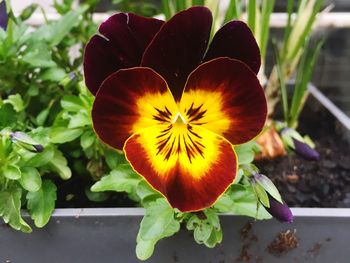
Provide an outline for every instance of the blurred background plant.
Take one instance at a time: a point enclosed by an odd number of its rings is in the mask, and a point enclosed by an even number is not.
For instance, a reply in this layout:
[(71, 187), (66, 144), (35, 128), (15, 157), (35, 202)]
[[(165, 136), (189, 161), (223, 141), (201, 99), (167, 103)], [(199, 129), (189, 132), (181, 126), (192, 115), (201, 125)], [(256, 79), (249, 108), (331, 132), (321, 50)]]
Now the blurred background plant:
[[(121, 152), (108, 148), (100, 142), (93, 131), (90, 113), (94, 98), (85, 87), (82, 72), (84, 46), (98, 28), (93, 14), (105, 2), (97, 0), (84, 0), (78, 7), (74, 0), (53, 1), (53, 7), (60, 16), (55, 22), (48, 19), (44, 9), (36, 4), (30, 5), (19, 14), (13, 13), (9, 0), (6, 0), (6, 23), (1, 23), (0, 34), (0, 216), (15, 229), (30, 232), (31, 228), (21, 217), (20, 208), (26, 208), (37, 227), (44, 227), (56, 206), (95, 206), (94, 202), (109, 202), (114, 206), (140, 205), (146, 208), (146, 214), (140, 225), (136, 251), (139, 259), (146, 259), (152, 255), (156, 242), (179, 231), (182, 222), (188, 230), (193, 231), (194, 240), (211, 248), (222, 241), (222, 234), (218, 212), (229, 212), (261, 219), (271, 218), (270, 202), (285, 205), (277, 190), (266, 180), (260, 180), (259, 169), (252, 164), (258, 153), (273, 158), (277, 153), (269, 153), (271, 137), (276, 137), (280, 144), (279, 152), (284, 155), (288, 151), (298, 152), (300, 142), (312, 148), (312, 141), (307, 137), (302, 137), (296, 132), (299, 116), (307, 97), (307, 87), (322, 43), (310, 41), (310, 36), (315, 25), (316, 17), (321, 8), (322, 0), (300, 1), (287, 0), (287, 23), (282, 41), (270, 44), (270, 17), (276, 1), (237, 0), (225, 1), (203, 0), (190, 0), (134, 1), (114, 0), (111, 11), (120, 10), (146, 16), (164, 16), (167, 20), (176, 13), (193, 5), (205, 5), (213, 11), (214, 20), (212, 35), (225, 23), (233, 19), (245, 19), (253, 32), (261, 49), (262, 65), (259, 76), (265, 88), (269, 104), (269, 121), (259, 143), (251, 142), (235, 147), (239, 162), (239, 173), (235, 182), (213, 207), (198, 213), (182, 213), (171, 208), (162, 196), (156, 192), (138, 175), (133, 171)], [(275, 50), (275, 63), (270, 73), (266, 69), (266, 54), (270, 46)], [(44, 18), (44, 23), (36, 28), (27, 23), (36, 12), (40, 12)], [(5, 6), (5, 1), (0, 1), (1, 7)]]

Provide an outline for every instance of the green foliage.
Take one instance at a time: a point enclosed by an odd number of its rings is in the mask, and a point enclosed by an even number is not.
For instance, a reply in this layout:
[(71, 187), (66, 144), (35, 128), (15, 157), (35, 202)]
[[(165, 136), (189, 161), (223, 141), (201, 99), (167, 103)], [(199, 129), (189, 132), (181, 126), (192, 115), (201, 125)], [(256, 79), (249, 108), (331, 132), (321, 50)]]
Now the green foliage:
[(55, 208), (56, 194), (57, 189), (54, 183), (50, 180), (45, 180), (42, 182), (42, 186), (39, 190), (32, 192), (28, 192), (26, 196), (27, 202), (27, 207), (29, 211), (30, 216), (34, 221), (35, 225), (40, 228), (45, 226), (49, 220), (54, 209)]
[(232, 213), (236, 215), (243, 215), (252, 217), (260, 220), (263, 219), (270, 219), (271, 215), (257, 202), (257, 197), (253, 188), (251, 185), (244, 185), (236, 184), (231, 186), (231, 188), (218, 200), (214, 206), (217, 209), (221, 212), (228, 212)]
[(160, 198), (150, 203), (147, 209), (144, 217), (141, 222), (139, 232), (137, 238), (137, 242), (136, 251), (137, 257), (141, 260), (145, 260), (149, 258), (153, 253), (155, 244), (161, 239), (171, 236), (180, 230), (180, 224), (175, 218), (175, 214), (174, 209), (170, 207), (170, 206), (164, 198)]
[(8, 223), (13, 229), (20, 230), (27, 233), (31, 232), (31, 228), (23, 219), (20, 214), (21, 202), (22, 192), (20, 188), (14, 185), (9, 187), (5, 190), (0, 191), (0, 215), (6, 223)]
[[(83, 146), (78, 145), (78, 151), (81, 147), (88, 152), (97, 139), (92, 142), (92, 132), (90, 113), (92, 99), (88, 99), (88, 91), (80, 92), (82, 88), (82, 76), (80, 69), (82, 58), (83, 46), (96, 29), (96, 25), (92, 22), (92, 15), (88, 12), (89, 6), (84, 5), (73, 11), (72, 2), (66, 1), (55, 6), (60, 9), (62, 17), (56, 21), (50, 21), (37, 28), (32, 28), (24, 22), (30, 18), (38, 6), (34, 4), (24, 9), (20, 16), (15, 17), (8, 4), (9, 21), (8, 30), (0, 32), (0, 215), (11, 227), (28, 233), (32, 230), (21, 217), (21, 208), (27, 208), (37, 227), (43, 227), (48, 221), (55, 207), (56, 189), (52, 179), (59, 177), (66, 180), (71, 177), (72, 171), (68, 164), (68, 156), (62, 152), (61, 146), (63, 142), (70, 142), (79, 138)], [(71, 97), (78, 98), (81, 107), (74, 112), (67, 103)], [(70, 55), (72, 46), (81, 46), (74, 59)]]
[(190, 214), (189, 218), (187, 220), (186, 226), (188, 230), (192, 230), (194, 237), (195, 241), (199, 244), (203, 244), (210, 248), (214, 247), (222, 241), (222, 234), (219, 217), (217, 213), (214, 209), (207, 209), (202, 212), (194, 213)]

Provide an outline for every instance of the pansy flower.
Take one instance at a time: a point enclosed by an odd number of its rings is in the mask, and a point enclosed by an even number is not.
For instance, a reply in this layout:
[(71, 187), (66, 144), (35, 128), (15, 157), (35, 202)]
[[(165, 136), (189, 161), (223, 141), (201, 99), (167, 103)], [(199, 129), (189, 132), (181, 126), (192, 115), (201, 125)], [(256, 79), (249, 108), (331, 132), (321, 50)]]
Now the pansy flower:
[(127, 159), (135, 171), (143, 177), (152, 187), (163, 195), (173, 207), (183, 211), (197, 211), (211, 206), (234, 181), (237, 171), (237, 159), (234, 149), (234, 145), (245, 143), (259, 134), (265, 122), (267, 109), (264, 93), (256, 76), (260, 66), (260, 56), (258, 47), (250, 30), (243, 22), (233, 21), (226, 24), (218, 31), (208, 47), (212, 18), (210, 11), (204, 7), (193, 7), (177, 14), (167, 22), (144, 18), (131, 14), (118, 14), (110, 18), (100, 26), (100, 35), (94, 36), (86, 47), (84, 66), (86, 83), (91, 92), (96, 95), (92, 111), (94, 129), (101, 140), (116, 149), (123, 149)]

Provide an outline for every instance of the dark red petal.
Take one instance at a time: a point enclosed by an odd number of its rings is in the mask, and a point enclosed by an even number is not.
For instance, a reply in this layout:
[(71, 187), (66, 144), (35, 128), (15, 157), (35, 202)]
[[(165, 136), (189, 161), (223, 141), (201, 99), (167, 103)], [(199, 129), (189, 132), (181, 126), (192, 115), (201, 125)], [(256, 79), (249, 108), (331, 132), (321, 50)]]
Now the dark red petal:
[(265, 123), (267, 111), (267, 105), (265, 95), (257, 77), (251, 69), (244, 63), (238, 60), (226, 58), (218, 58), (202, 64), (190, 75), (180, 102), (180, 107), (185, 113), (189, 108), (196, 109), (203, 109), (201, 116), (190, 122), (194, 125), (199, 125), (205, 128), (223, 136), (233, 144), (240, 144), (249, 141), (260, 133)]
[(117, 70), (124, 68), (128, 68), (140, 65), (142, 56), (144, 51), (164, 22), (160, 20), (141, 17), (133, 14), (120, 13), (112, 16), (103, 23), (101, 25), (99, 29), (100, 35), (93, 36), (85, 48), (84, 63), (85, 82), (90, 91), (95, 95), (104, 79)]
[(204, 7), (193, 7), (177, 14), (164, 24), (144, 53), (141, 64), (140, 65), (153, 68), (165, 78), (176, 100), (178, 100), (181, 96), (184, 85), (188, 76), (193, 69), (195, 69), (202, 60), (207, 47), (211, 29), (212, 19), (211, 11)]
[(259, 72), (261, 61), (260, 51), (256, 41), (251, 31), (247, 25), (243, 22), (239, 21), (231, 21), (223, 26), (215, 35), (211, 43), (207, 53), (205, 57), (205, 61), (207, 61), (219, 57), (227, 57), (243, 61), (245, 63), (257, 74)]
[(95, 131), (102, 141), (115, 148), (121, 149), (126, 139), (139, 130), (159, 124), (157, 116), (165, 108), (174, 112), (177, 106), (163, 78), (151, 69), (138, 67), (128, 69), (120, 70), (110, 75), (102, 84), (96, 95), (92, 111), (92, 118)]

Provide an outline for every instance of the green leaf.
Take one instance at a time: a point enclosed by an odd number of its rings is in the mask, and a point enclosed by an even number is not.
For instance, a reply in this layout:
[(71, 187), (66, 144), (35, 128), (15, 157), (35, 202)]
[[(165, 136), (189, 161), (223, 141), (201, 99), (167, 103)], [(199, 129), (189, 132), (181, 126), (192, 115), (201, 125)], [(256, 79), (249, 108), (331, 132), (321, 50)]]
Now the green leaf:
[(82, 111), (72, 115), (69, 115), (69, 120), (68, 129), (73, 129), (87, 126), (91, 125), (91, 119), (86, 112), (82, 112)]
[(274, 184), (267, 176), (260, 174), (256, 177), (256, 182), (272, 196), (273, 198), (281, 203), (283, 203), (282, 198), (277, 188)]
[(160, 198), (151, 205), (146, 211), (146, 213), (140, 225), (140, 234), (143, 240), (147, 240), (154, 239), (159, 237), (163, 235), (164, 230), (174, 219), (174, 210), (167, 202), (164, 198)]
[(118, 165), (123, 163), (127, 163), (127, 162), (123, 153), (124, 152), (113, 150), (115, 149), (111, 149), (107, 148), (105, 152), (105, 159), (108, 166), (108, 167), (112, 170), (118, 167)]
[(83, 6), (75, 10), (69, 12), (63, 16), (58, 20), (42, 26), (32, 34), (32, 39), (36, 39), (36, 41), (40, 41), (44, 40), (48, 43), (50, 47), (54, 47), (58, 45), (69, 32), (79, 23), (80, 19), (80, 15), (84, 13), (87, 10), (88, 6)]
[(197, 243), (200, 244), (204, 243), (210, 236), (213, 230), (213, 226), (207, 221), (202, 222), (204, 223), (198, 224), (198, 225), (194, 230), (194, 238)]
[(11, 165), (7, 165), (1, 168), (1, 173), (7, 178), (13, 180), (17, 180), (21, 178), (21, 172), (19, 168), (19, 167), (9, 164)]
[(155, 244), (161, 239), (170, 236), (179, 231), (180, 227), (180, 223), (174, 218), (174, 210), (167, 202), (164, 198), (161, 198), (151, 204), (146, 210), (146, 213), (144, 217), (141, 222), (139, 232), (137, 238), (137, 242), (136, 251), (137, 257), (141, 260), (145, 260), (149, 258), (153, 253)]
[(54, 127), (56, 128), (52, 128), (50, 132), (50, 142), (60, 144), (72, 141), (79, 137), (83, 132), (83, 130), (79, 128), (73, 129), (69, 129), (66, 127)]
[(264, 206), (265, 207), (270, 207), (270, 204), (268, 196), (266, 192), (262, 186), (258, 183), (254, 185), (253, 188), (254, 189), (257, 196), (259, 200)]
[(23, 21), (24, 21), (30, 18), (35, 11), (39, 6), (39, 5), (35, 3), (33, 4), (32, 4), (23, 9), (23, 10), (20, 15), (20, 19)]
[(0, 126), (3, 127), (15, 127), (16, 123), (16, 121), (13, 117), (17, 114), (13, 107), (14, 106), (8, 105), (10, 104), (6, 104), (1, 106), (0, 107)]
[(221, 228), (220, 230), (216, 230), (214, 228), (209, 237), (205, 242), (205, 245), (210, 248), (214, 248), (216, 245), (221, 243), (222, 241), (223, 236)]
[(26, 162), (25, 163), (26, 166), (35, 167), (40, 167), (46, 165), (54, 156), (54, 148), (50, 145), (46, 147), (45, 147), (43, 152), (39, 153), (35, 153), (27, 152), (25, 158)]
[(66, 75), (66, 73), (62, 68), (56, 67), (52, 67), (54, 68), (49, 68), (43, 71), (40, 75), (40, 79), (44, 81), (60, 82)]
[(154, 251), (155, 246), (158, 241), (154, 239), (150, 240), (142, 240), (140, 237), (137, 242), (136, 249), (136, 254), (138, 259), (141, 260), (146, 260), (151, 257)]
[(7, 99), (2, 102), (6, 103), (11, 104), (16, 112), (21, 112), (24, 108), (24, 104), (22, 98), (20, 94), (17, 94), (13, 95), (9, 95)]
[(109, 196), (107, 193), (103, 192), (92, 192), (88, 187), (86, 188), (85, 189), (85, 194), (88, 199), (93, 202), (102, 202), (107, 200)]
[(51, 53), (48, 46), (43, 43), (36, 43), (36, 44), (30, 47), (23, 56), (22, 60), (30, 65), (35, 68), (44, 68), (55, 67), (56, 63), (52, 60)]
[(238, 164), (240, 165), (245, 164), (249, 164), (253, 162), (255, 156), (256, 148), (256, 143), (255, 141), (251, 141), (244, 144), (239, 145), (234, 147), (236, 153), (238, 158)]
[(86, 149), (93, 145), (93, 144), (96, 140), (96, 136), (92, 130), (88, 130), (83, 133), (80, 139), (80, 144), (83, 149)]
[(54, 155), (53, 157), (47, 165), (50, 170), (54, 172), (57, 172), (60, 177), (65, 180), (69, 179), (72, 176), (71, 171), (67, 164), (67, 160), (66, 159), (60, 151), (56, 149), (54, 149)]
[(65, 95), (61, 100), (61, 107), (66, 110), (72, 112), (77, 112), (83, 109), (85, 109), (83, 101), (78, 97), (77, 96), (69, 95)]
[(204, 244), (209, 247), (213, 247), (222, 241), (222, 233), (220, 224), (220, 220), (215, 210), (213, 209), (207, 209), (203, 211), (204, 213), (204, 219), (199, 218), (197, 214), (193, 213), (187, 222), (186, 226), (188, 230), (194, 230), (193, 232), (195, 241), (199, 244)]
[(21, 216), (20, 212), (21, 204), (21, 189), (16, 187), (13, 187), (8, 189), (1, 192), (0, 193), (0, 216), (2, 216), (5, 223), (7, 223), (13, 228), (20, 231), (28, 233), (32, 231), (29, 225), (25, 222)]
[(55, 202), (57, 198), (56, 193), (57, 189), (55, 185), (52, 181), (48, 180), (44, 180), (42, 183), (42, 187), (38, 191), (34, 192), (28, 192), (27, 197), (26, 195), (27, 201), (27, 206), (29, 213), (31, 217), (34, 221), (35, 225), (40, 228), (47, 224), (54, 210), (55, 206)]
[(100, 181), (96, 182), (91, 188), (91, 191), (96, 192), (107, 191), (126, 192), (130, 193), (134, 192), (138, 184), (142, 179), (142, 178), (133, 171), (129, 164), (119, 165), (118, 167), (111, 171), (109, 175), (102, 177)]
[[(258, 205), (258, 201), (252, 186), (245, 186), (237, 184), (233, 184), (229, 190), (221, 197), (219, 199), (214, 206), (217, 210), (223, 208), (222, 212), (230, 212), (236, 215), (243, 215), (252, 217), (260, 220), (263, 219), (270, 219), (271, 215), (268, 213), (264, 207)], [(230, 198), (232, 202), (228, 201)]]
[(30, 167), (22, 167), (21, 169), (22, 175), (19, 181), (23, 188), (28, 191), (31, 192), (35, 192), (39, 190), (42, 184), (42, 182), (40, 174), (36, 168)]
[(149, 204), (157, 199), (162, 197), (159, 193), (152, 188), (145, 180), (141, 180), (138, 184), (136, 189), (136, 193), (141, 202), (141, 204), (145, 207), (149, 205)]

